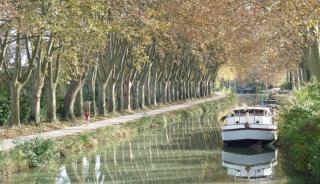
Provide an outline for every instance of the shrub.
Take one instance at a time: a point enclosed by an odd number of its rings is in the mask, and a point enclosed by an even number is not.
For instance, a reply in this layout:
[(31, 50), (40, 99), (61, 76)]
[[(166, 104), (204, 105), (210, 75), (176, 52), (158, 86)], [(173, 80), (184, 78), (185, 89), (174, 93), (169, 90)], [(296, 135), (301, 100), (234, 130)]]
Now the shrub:
[(34, 138), (36, 139), (26, 142), (18, 142), (17, 145), (16, 149), (14, 149), (15, 154), (27, 161), (29, 167), (41, 167), (46, 165), (58, 155), (57, 153), (58, 153), (52, 140), (46, 140), (39, 138)]
[(309, 83), (299, 91), (294, 94), (294, 100), (290, 103), (282, 105), (284, 108), (280, 112), (279, 117), (281, 122), (279, 126), (280, 134), (280, 143), (283, 147), (288, 159), (289, 163), (291, 163), (297, 171), (319, 176), (320, 174), (320, 152), (319, 154), (320, 146), (320, 114), (319, 116), (320, 108), (320, 83), (314, 80), (310, 83)]

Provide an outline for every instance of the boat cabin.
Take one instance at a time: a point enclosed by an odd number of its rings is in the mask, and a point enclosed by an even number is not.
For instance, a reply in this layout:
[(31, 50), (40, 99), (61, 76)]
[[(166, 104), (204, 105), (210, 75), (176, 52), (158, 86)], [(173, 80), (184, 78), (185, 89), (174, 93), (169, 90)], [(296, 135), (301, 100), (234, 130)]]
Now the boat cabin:
[(273, 120), (273, 114), (268, 107), (245, 107), (243, 108), (238, 108), (234, 109), (232, 113), (228, 115), (227, 120), (227, 125), (242, 124), (248, 123), (251, 124), (272, 124)]
[(229, 114), (233, 117), (235, 117), (240, 116), (238, 117), (245, 116), (272, 116), (272, 115), (271, 111), (267, 108), (261, 107), (249, 107), (247, 108), (238, 108), (234, 109), (232, 114)]

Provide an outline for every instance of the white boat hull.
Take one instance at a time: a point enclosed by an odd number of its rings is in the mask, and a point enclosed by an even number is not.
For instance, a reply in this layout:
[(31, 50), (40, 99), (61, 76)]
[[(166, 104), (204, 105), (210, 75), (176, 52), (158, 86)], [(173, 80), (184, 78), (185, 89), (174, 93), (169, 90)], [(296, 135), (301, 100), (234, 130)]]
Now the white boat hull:
[(224, 127), (222, 131), (222, 139), (224, 142), (233, 141), (253, 140), (270, 141), (277, 140), (277, 134), (276, 127), (271, 125), (269, 126), (254, 126), (246, 127), (243, 125), (240, 125), (232, 127), (228, 126), (229, 127)]

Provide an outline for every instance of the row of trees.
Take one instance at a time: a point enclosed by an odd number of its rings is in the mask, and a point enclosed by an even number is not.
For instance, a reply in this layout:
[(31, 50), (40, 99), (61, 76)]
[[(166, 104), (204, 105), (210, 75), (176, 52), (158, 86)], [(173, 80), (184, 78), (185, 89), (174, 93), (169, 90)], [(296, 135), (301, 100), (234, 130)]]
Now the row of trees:
[[(46, 100), (47, 112), (47, 121), (52, 122), (58, 121), (57, 106), (63, 105), (62, 118), (73, 119), (77, 116), (81, 117), (83, 113), (84, 99), (92, 101), (92, 109), (93, 115), (99, 114), (104, 115), (108, 112), (141, 108), (159, 103), (165, 103), (197, 97), (209, 96), (219, 67), (223, 62), (221, 55), (224, 51), (221, 42), (223, 35), (219, 34), (217, 25), (222, 25), (222, 20), (212, 22), (212, 8), (218, 9), (223, 3), (206, 2), (211, 8), (205, 6), (204, 2), (200, 4), (189, 1), (146, 1), (140, 0), (130, 1), (102, 1), (88, 0), (84, 1), (72, 0), (56, 0), (42, 1), (6, 1), (0, 3), (0, 54), (1, 80), (10, 92), (10, 126), (20, 126), (20, 104), (21, 90), (25, 89), (30, 91), (31, 108), (30, 123), (41, 123), (41, 100)], [(57, 104), (57, 95), (57, 91), (64, 93), (58, 95), (63, 97), (63, 104)], [(89, 89), (85, 92), (84, 85)]]

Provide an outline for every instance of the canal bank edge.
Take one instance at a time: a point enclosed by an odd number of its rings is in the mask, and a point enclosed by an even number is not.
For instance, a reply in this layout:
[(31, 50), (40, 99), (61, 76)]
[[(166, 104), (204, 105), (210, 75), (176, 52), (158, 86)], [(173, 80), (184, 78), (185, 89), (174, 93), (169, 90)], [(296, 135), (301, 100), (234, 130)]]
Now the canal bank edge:
[[(174, 105), (182, 108), (177, 109), (175, 108), (170, 108), (170, 110), (162, 112), (158, 114), (147, 115), (131, 121), (127, 121), (128, 123), (111, 124), (105, 127), (98, 128), (88, 131), (72, 135), (68, 135), (51, 140), (52, 139), (46, 139), (54, 144), (53, 150), (57, 153), (57, 158), (50, 165), (54, 166), (57, 160), (61, 160), (75, 153), (79, 154), (79, 153), (94, 149), (99, 145), (107, 145), (111, 147), (125, 140), (127, 140), (136, 135), (142, 131), (160, 126), (172, 121), (177, 118), (181, 118), (184, 112), (194, 111), (196, 116), (199, 112), (196, 111), (207, 109), (206, 105), (211, 104), (216, 105), (218, 104), (224, 106), (230, 104), (235, 97), (222, 95), (216, 97), (198, 100), (192, 105), (182, 106), (180, 105)], [(0, 178), (6, 178), (10, 177), (10, 174), (21, 170), (25, 170), (32, 167), (23, 153), (23, 147), (19, 146), (11, 150), (0, 152)], [(39, 139), (39, 135), (33, 138)], [(18, 145), (24, 145), (21, 141)], [(44, 146), (42, 145), (34, 145), (37, 146)], [(183, 104), (185, 104), (189, 104), (189, 102)], [(116, 125), (118, 126), (111, 126)]]

